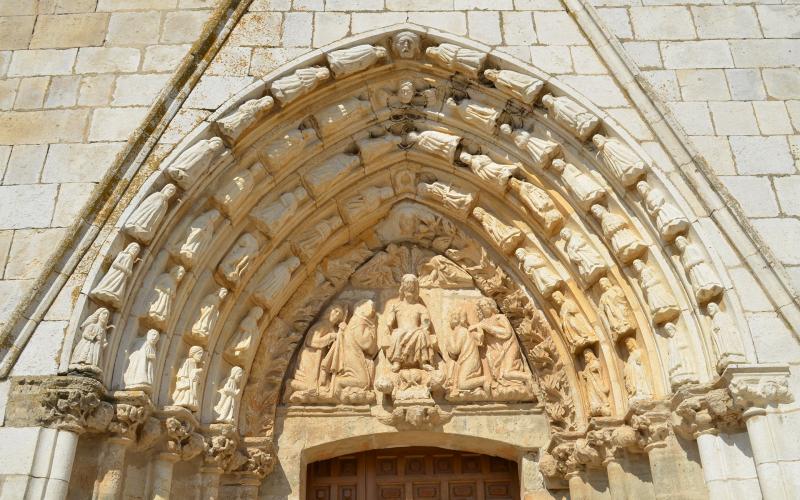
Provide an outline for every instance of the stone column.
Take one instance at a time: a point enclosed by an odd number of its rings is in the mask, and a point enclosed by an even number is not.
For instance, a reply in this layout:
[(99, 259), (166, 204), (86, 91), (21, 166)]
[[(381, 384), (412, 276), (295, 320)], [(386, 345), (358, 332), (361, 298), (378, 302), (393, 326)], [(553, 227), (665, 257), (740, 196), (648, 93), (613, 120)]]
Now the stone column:
[(794, 401), (788, 386), (789, 368), (785, 365), (734, 365), (727, 368), (721, 377), (728, 382), (728, 388), (736, 405), (744, 409), (743, 416), (752, 448), (758, 479), (762, 494), (765, 500), (783, 500), (795, 499), (800, 493), (796, 489), (791, 478), (787, 477), (780, 465), (782, 458), (775, 441), (798, 431), (796, 429), (784, 428), (777, 422), (771, 422), (767, 410), (780, 404)]
[(166, 500), (170, 498), (174, 464), (180, 460), (190, 460), (204, 451), (204, 440), (202, 436), (194, 431), (198, 426), (198, 422), (190, 411), (181, 407), (170, 406), (163, 409), (161, 413), (163, 420), (164, 429), (167, 439), (162, 452), (158, 454), (152, 466), (153, 475), (152, 498), (156, 500)]
[[(56, 430), (55, 443), (53, 450), (44, 450), (37, 446), (37, 455), (32, 472), (32, 483), (39, 478), (44, 489), (41, 499), (49, 500), (61, 500), (66, 498), (79, 437), (80, 433), (67, 430)], [(41, 455), (51, 455), (49, 460)], [(47, 468), (43, 467), (46, 462)]]
[(240, 476), (240, 481), (239, 492), (237, 500), (257, 500), (258, 498), (259, 488), (261, 484), (261, 479), (256, 474), (250, 473), (245, 473)]
[(173, 453), (159, 453), (153, 464), (153, 479), (152, 496), (153, 500), (169, 500), (171, 497), (171, 489), (174, 464), (180, 460), (180, 455)]
[(544, 478), (539, 468), (539, 454), (533, 451), (524, 454), (520, 462), (519, 470), (521, 497), (527, 500), (553, 499), (545, 487), (544, 482)]
[(579, 470), (568, 472), (565, 477), (567, 478), (569, 486), (570, 498), (572, 500), (591, 500), (592, 493), (592, 489), (587, 483), (583, 473)]
[(106, 440), (102, 454), (98, 462), (98, 468), (97, 479), (93, 495), (94, 500), (115, 500), (119, 498), (121, 494), (124, 481), (125, 463), (127, 449), (134, 442), (127, 437), (113, 436)]
[(624, 500), (631, 498), (628, 494), (626, 485), (627, 481), (626, 474), (622, 466), (613, 456), (605, 460), (604, 464), (606, 468), (611, 498), (613, 500)]
[(220, 468), (215, 466), (203, 466), (200, 471), (201, 475), (202, 495), (202, 500), (218, 500), (219, 498), (220, 478), (224, 471)]

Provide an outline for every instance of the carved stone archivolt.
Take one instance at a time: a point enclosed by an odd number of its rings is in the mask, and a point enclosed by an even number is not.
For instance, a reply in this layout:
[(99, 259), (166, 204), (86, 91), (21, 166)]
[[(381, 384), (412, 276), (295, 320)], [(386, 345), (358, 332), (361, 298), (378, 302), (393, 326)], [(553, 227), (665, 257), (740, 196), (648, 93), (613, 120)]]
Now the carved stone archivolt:
[(602, 120), (585, 98), (566, 94), (555, 79), (510, 65), (501, 57), (428, 34), (406, 31), (330, 51), (259, 86), (176, 148), (120, 223), (91, 273), (72, 326), (75, 342), (69, 369), (94, 376), (112, 390), (137, 390), (149, 397), (156, 412), (177, 406), (170, 426), (177, 455), (196, 448), (194, 430), (211, 424), (230, 427), (241, 451), (231, 455), (227, 440), (210, 438), (211, 457), (225, 456), (225, 470), (244, 472), (271, 470), (270, 449), (243, 446), (246, 439), (273, 440), (277, 405), (372, 406), (392, 425), (435, 428), (447, 422), (448, 406), (487, 401), (508, 405), (535, 401), (543, 407), (555, 429), (573, 431), (593, 418), (622, 417), (629, 406), (668, 394), (658, 373), (653, 333), (657, 328), (682, 342), (671, 349), (670, 371), (685, 385), (702, 373), (703, 334), (714, 331), (715, 361), (720, 369), (745, 359), (739, 335), (740, 318), (699, 235), (639, 147)]

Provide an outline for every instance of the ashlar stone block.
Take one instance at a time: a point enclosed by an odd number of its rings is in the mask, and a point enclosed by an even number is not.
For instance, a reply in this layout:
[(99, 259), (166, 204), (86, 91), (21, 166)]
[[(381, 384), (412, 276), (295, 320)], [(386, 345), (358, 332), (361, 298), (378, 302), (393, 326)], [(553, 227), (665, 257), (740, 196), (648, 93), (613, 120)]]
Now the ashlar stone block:
[(38, 16), (30, 47), (34, 49), (45, 48), (66, 48), (96, 46), (102, 45), (104, 41), (109, 18), (108, 14), (98, 13), (80, 13), (82, 14), (42, 15)]

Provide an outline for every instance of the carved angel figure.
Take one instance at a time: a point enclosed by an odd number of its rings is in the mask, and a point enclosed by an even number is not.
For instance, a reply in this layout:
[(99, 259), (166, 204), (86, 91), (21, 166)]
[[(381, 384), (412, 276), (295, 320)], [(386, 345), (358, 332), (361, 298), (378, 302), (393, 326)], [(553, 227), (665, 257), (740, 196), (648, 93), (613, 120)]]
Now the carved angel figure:
[(646, 174), (647, 166), (643, 160), (626, 145), (617, 139), (609, 138), (599, 134), (595, 134), (592, 139), (594, 144), (598, 150), (598, 155), (613, 174), (624, 186), (629, 187), (636, 183), (640, 178)]
[(515, 251), (515, 255), (519, 261), (522, 269), (533, 281), (537, 289), (544, 297), (548, 297), (563, 284), (563, 280), (552, 270), (548, 262), (540, 252), (520, 247)]
[(724, 289), (718, 277), (706, 261), (700, 249), (694, 244), (690, 244), (685, 236), (678, 236), (675, 240), (675, 244), (681, 255), (681, 261), (695, 292), (695, 296), (699, 304), (706, 303), (723, 292)]
[(561, 291), (554, 291), (551, 296), (551, 299), (559, 311), (559, 316), (563, 332), (570, 347), (573, 352), (590, 344), (597, 342), (597, 337), (592, 327), (577, 305), (574, 300), (565, 296)]
[(530, 183), (512, 177), (509, 181), (509, 185), (513, 191), (517, 194), (534, 219), (544, 227), (548, 234), (551, 234), (560, 227), (563, 222), (563, 217), (546, 191)]
[(229, 181), (222, 185), (213, 196), (213, 201), (220, 209), (224, 213), (229, 217), (235, 217), (241, 206), (246, 200), (248, 194), (254, 189), (255, 185), (268, 175), (265, 168), (258, 162), (248, 169), (237, 172)]
[(281, 78), (273, 82), (270, 89), (273, 96), (283, 105), (285, 105), (310, 92), (314, 89), (322, 82), (330, 78), (330, 72), (327, 67), (314, 66), (309, 68), (303, 68), (296, 71), (292, 74)]
[(233, 366), (223, 386), (218, 392), (220, 396), (217, 404), (214, 409), (216, 415), (215, 422), (228, 423), (232, 424), (234, 421), (237, 403), (237, 397), (241, 391), (241, 385), (244, 374), (244, 370), (238, 366)]
[(328, 372), (322, 369), (323, 358), (339, 335), (341, 335), (346, 326), (348, 311), (347, 305), (343, 303), (334, 303), (326, 310), (321, 319), (312, 326), (307, 332), (303, 347), (298, 356), (296, 367), (293, 377), (287, 384), (287, 390), (286, 399), (291, 402), (313, 402), (330, 395)]
[(465, 395), (488, 396), (490, 389), (490, 378), (485, 375), (480, 350), (484, 343), (484, 337), (483, 330), (478, 328), (470, 330), (466, 311), (463, 306), (450, 311), (449, 324), (451, 334), (447, 343), (447, 353), (455, 362), (448, 382), (449, 388), (449, 396), (454, 399)]
[(653, 270), (638, 259), (633, 262), (633, 268), (638, 275), (641, 288), (650, 309), (653, 321), (658, 324), (668, 321), (670, 321), (679, 315), (680, 310), (674, 297), (668, 289), (663, 284)]
[(191, 411), (196, 411), (198, 408), (198, 389), (201, 375), (203, 371), (203, 359), (205, 352), (203, 348), (199, 346), (191, 346), (187, 357), (184, 361), (176, 376), (175, 390), (173, 391), (172, 398), (175, 405), (184, 407)]
[(167, 184), (161, 190), (146, 197), (131, 215), (123, 226), (124, 232), (141, 243), (146, 244), (151, 241), (160, 223), (167, 211), (169, 199), (176, 194), (176, 187), (172, 184)]
[(213, 293), (206, 295), (201, 302), (193, 323), (190, 329), (185, 335), (186, 341), (203, 345), (207, 344), (210, 336), (214, 329), (219, 318), (220, 312), (220, 305), (227, 296), (228, 291), (225, 287), (221, 287)]
[(607, 266), (598, 252), (586, 241), (582, 235), (567, 228), (563, 228), (560, 233), (561, 238), (565, 241), (565, 252), (569, 260), (576, 268), (582, 280), (588, 285), (595, 283), (607, 270)]
[(220, 211), (213, 209), (203, 213), (191, 221), (186, 229), (184, 238), (177, 250), (176, 256), (185, 267), (190, 268), (194, 265), (194, 261), (208, 248), (214, 237), (214, 227), (221, 216)]
[(360, 139), (356, 141), (362, 161), (366, 166), (393, 152), (398, 152), (402, 142), (402, 138), (398, 136), (390, 134), (383, 135), (385, 136)]
[(464, 74), (476, 80), (486, 60), (487, 54), (476, 50), (460, 47), (456, 45), (447, 43), (443, 43), (436, 47), (431, 47), (427, 48), (426, 53), (427, 57), (431, 59), (438, 65), (446, 69)]
[(517, 249), (524, 239), (524, 235), (520, 229), (510, 226), (504, 224), (481, 207), (475, 207), (472, 212), (473, 217), (480, 222), (484, 230), (503, 253), (510, 255)]
[(729, 364), (743, 363), (747, 362), (744, 354), (744, 350), (738, 329), (728, 314), (722, 312), (717, 303), (711, 302), (706, 306), (707, 312), (711, 320), (712, 339), (717, 357), (717, 370), (721, 373)]
[(636, 323), (632, 311), (623, 291), (618, 285), (614, 285), (607, 277), (601, 277), (598, 283), (601, 293), (599, 300), (599, 310), (601, 318), (611, 332), (614, 340), (636, 330)]
[(376, 211), (380, 206), (382, 202), (394, 196), (394, 192), (391, 186), (372, 186), (364, 189), (359, 193), (349, 198), (341, 203), (342, 214), (349, 223), (353, 223), (366, 216)]
[(170, 316), (172, 304), (174, 300), (178, 285), (186, 272), (182, 266), (174, 266), (169, 273), (164, 273), (159, 276), (155, 282), (152, 290), (148, 297), (146, 312), (146, 318), (156, 327), (163, 328)]
[(212, 137), (212, 138), (199, 141), (188, 148), (179, 155), (166, 169), (167, 174), (175, 181), (178, 186), (185, 190), (190, 188), (199, 177), (206, 173), (208, 169), (220, 156), (226, 149), (222, 140), (218, 137)]
[(515, 333), (510, 322), (506, 316), (500, 313), (494, 300), (483, 296), (477, 301), (478, 323), (470, 326), (470, 330), (476, 330), (481, 332), (486, 348), (485, 354), (487, 365), (492, 377), (491, 387), (493, 395), (501, 397), (506, 395), (515, 399), (529, 391), (532, 384), (532, 376), (525, 368)]
[(308, 199), (308, 194), (302, 186), (298, 186), (294, 190), (285, 192), (276, 200), (271, 203), (265, 204), (260, 204), (252, 210), (250, 215), (257, 227), (271, 238), (274, 238), (280, 231), (286, 223), (297, 211), (301, 203)]
[(466, 152), (461, 152), (459, 159), (462, 163), (468, 165), (471, 171), (480, 178), (485, 181), (496, 185), (504, 190), (510, 178), (517, 173), (518, 167), (515, 165), (508, 165), (496, 163), (488, 155), (473, 155)]
[(599, 202), (605, 197), (606, 193), (605, 189), (589, 174), (582, 171), (572, 164), (567, 163), (560, 159), (554, 159), (551, 164), (554, 171), (558, 173), (562, 181), (567, 188), (575, 197), (580, 204), (587, 209), (592, 205)]
[(450, 115), (459, 118), (468, 124), (486, 132), (492, 134), (495, 130), (497, 126), (497, 120), (500, 115), (500, 111), (494, 108), (469, 99), (463, 99), (458, 103), (452, 98), (448, 98), (445, 102), (445, 108)]
[(646, 181), (639, 181), (637, 184), (637, 190), (643, 198), (645, 206), (651, 217), (655, 218), (655, 224), (663, 240), (670, 241), (678, 235), (687, 231), (690, 224), (687, 218), (677, 207), (667, 201), (660, 189), (652, 188)]
[(224, 279), (228, 283), (235, 286), (239, 283), (250, 262), (257, 252), (259, 243), (255, 236), (249, 233), (246, 233), (239, 237), (234, 245), (228, 252), (218, 267), (218, 272)]
[(651, 399), (652, 395), (647, 378), (644, 362), (641, 350), (638, 346), (636, 339), (633, 337), (626, 337), (624, 344), (625, 348), (628, 354), (624, 369), (625, 384), (628, 395), (631, 402), (640, 400)]
[(335, 78), (342, 78), (366, 69), (388, 56), (388, 51), (383, 47), (365, 44), (334, 51), (327, 54), (327, 60)]
[(321, 368), (331, 379), (330, 387), (331, 395), (337, 400), (347, 404), (374, 402), (375, 396), (370, 390), (374, 379), (374, 364), (373, 359), (377, 352), (377, 320), (374, 302), (368, 298), (355, 303), (352, 316), (345, 328), (336, 332), (334, 341), (321, 363)]
[(431, 183), (419, 183), (417, 187), (417, 193), (420, 198), (434, 200), (445, 208), (453, 211), (460, 215), (462, 218), (466, 217), (474, 202), (474, 197), (472, 193), (463, 193), (444, 183), (438, 181)]
[(223, 353), (224, 358), (229, 364), (243, 366), (247, 363), (250, 355), (251, 349), (256, 344), (258, 333), (258, 322), (264, 314), (264, 310), (260, 307), (256, 306), (251, 308), (245, 317), (239, 324), (236, 333), (229, 341)]
[(309, 261), (319, 250), (321, 245), (325, 243), (335, 231), (343, 225), (342, 219), (337, 214), (332, 217), (327, 219), (323, 219), (312, 227), (304, 231), (290, 241), (292, 251), (304, 261)]
[(259, 99), (255, 99), (249, 100), (244, 103), (233, 113), (221, 119), (216, 122), (221, 132), (232, 141), (236, 141), (245, 130), (255, 123), (258, 116), (270, 110), (274, 105), (274, 99), (270, 96), (266, 96)]
[(606, 382), (601, 364), (594, 352), (590, 347), (583, 350), (584, 368), (580, 373), (580, 377), (584, 383), (587, 393), (589, 404), (590, 416), (611, 416), (609, 400), (610, 390)]
[(403, 31), (394, 36), (391, 41), (393, 53), (402, 59), (413, 59), (419, 56), (421, 49), (421, 42), (420, 37), (418, 34), (408, 31)]
[(75, 346), (70, 357), (69, 370), (96, 375), (102, 375), (100, 364), (102, 353), (107, 345), (107, 331), (115, 327), (108, 325), (110, 314), (108, 309), (100, 307), (81, 324), (81, 332), (79, 341)]
[(131, 243), (116, 256), (109, 269), (105, 275), (90, 293), (91, 298), (98, 302), (106, 304), (118, 309), (121, 305), (122, 298), (125, 294), (127, 285), (127, 281), (132, 273), (133, 267), (141, 248), (138, 243)]
[(507, 135), (510, 135), (517, 148), (527, 153), (532, 162), (533, 167), (538, 168), (545, 168), (561, 151), (561, 146), (557, 143), (544, 139), (534, 137), (528, 132), (522, 129), (512, 130), (508, 124), (503, 124), (500, 128), (501, 132)]
[(421, 132), (410, 132), (407, 136), (408, 142), (414, 145), (417, 149), (421, 151), (443, 159), (450, 163), (454, 162), (456, 150), (461, 140), (461, 137), (437, 131), (425, 131)]
[(123, 375), (123, 380), (124, 388), (130, 390), (142, 390), (149, 393), (152, 387), (154, 380), (154, 363), (157, 356), (157, 346), (160, 335), (158, 331), (154, 329), (149, 329), (144, 337), (138, 339), (136, 344), (128, 358), (128, 365)]
[(300, 265), (300, 260), (294, 256), (290, 257), (276, 265), (265, 277), (259, 284), (252, 298), (265, 308), (269, 309), (275, 306), (274, 301), (280, 294), (284, 292), (290, 281), (293, 273)]
[(397, 299), (391, 299), (387, 305), (385, 321), (390, 333), (390, 343), (386, 350), (386, 356), (391, 364), (391, 370), (396, 373), (402, 368), (421, 368), (433, 371), (434, 349), (437, 343), (432, 331), (430, 315), (427, 308), (419, 297), (419, 286), (417, 277), (412, 274), (407, 274), (402, 277)]
[(608, 210), (602, 205), (596, 204), (591, 207), (591, 212), (594, 216), (601, 224), (602, 231), (606, 239), (609, 240), (613, 252), (622, 262), (626, 264), (643, 255), (647, 250), (647, 246), (634, 232), (631, 228), (629, 223), (622, 217)]
[(360, 160), (357, 155), (343, 154), (337, 154), (325, 162), (309, 171), (303, 176), (314, 197), (319, 198), (325, 195), (329, 188), (348, 175), (360, 164)]
[(371, 113), (371, 107), (369, 101), (360, 99), (356, 97), (349, 97), (336, 104), (327, 107), (313, 114), (316, 120), (319, 133), (324, 138), (340, 132), (344, 129), (353, 121), (365, 117)]
[(275, 172), (287, 166), (302, 153), (305, 148), (311, 143), (318, 140), (316, 132), (313, 128), (305, 128), (301, 129), (293, 129), (288, 131), (280, 138), (272, 142), (265, 147), (263, 157), (270, 169)]
[(556, 121), (574, 134), (581, 140), (586, 140), (598, 125), (600, 121), (599, 118), (571, 99), (567, 97), (555, 97), (551, 94), (546, 94), (542, 99), (543, 104), (553, 116)]
[(525, 104), (532, 105), (536, 100), (544, 86), (544, 82), (536, 78), (516, 72), (508, 70), (504, 70), (486, 69), (483, 74), (488, 80), (493, 82), (496, 88), (510, 96), (520, 100)]

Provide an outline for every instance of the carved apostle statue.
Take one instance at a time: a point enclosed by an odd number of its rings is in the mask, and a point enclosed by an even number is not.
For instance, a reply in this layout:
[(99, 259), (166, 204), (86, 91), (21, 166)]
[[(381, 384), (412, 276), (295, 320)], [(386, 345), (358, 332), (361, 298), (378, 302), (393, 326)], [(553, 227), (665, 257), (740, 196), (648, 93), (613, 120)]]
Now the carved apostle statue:
[(386, 324), (390, 333), (390, 341), (385, 353), (391, 365), (392, 372), (397, 372), (402, 368), (422, 368), (431, 371), (437, 342), (432, 332), (430, 315), (427, 308), (422, 302), (419, 296), (419, 285), (417, 275), (407, 274), (402, 277), (398, 297), (389, 301), (386, 307)]

